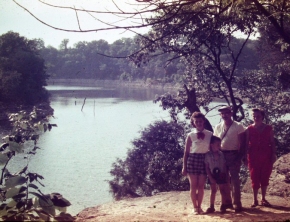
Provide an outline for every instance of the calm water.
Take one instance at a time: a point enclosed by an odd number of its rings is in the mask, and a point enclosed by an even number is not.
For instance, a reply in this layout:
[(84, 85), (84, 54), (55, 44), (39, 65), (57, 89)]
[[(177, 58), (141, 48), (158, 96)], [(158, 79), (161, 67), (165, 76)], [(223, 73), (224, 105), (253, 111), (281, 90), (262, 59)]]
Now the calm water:
[[(156, 94), (162, 94), (166, 91), (155, 89), (113, 88), (90, 86), (54, 85), (46, 87), (52, 95), (51, 100), (51, 105), (55, 111), (51, 123), (55, 123), (59, 127), (54, 127), (51, 131), (42, 135), (38, 146), (42, 148), (38, 152), (32, 159), (29, 165), (29, 171), (38, 173), (44, 177), (43, 183), (46, 185), (41, 190), (46, 193), (59, 192), (73, 204), (67, 209), (71, 214), (76, 214), (85, 208), (109, 202), (113, 200), (109, 190), (109, 186), (106, 180), (112, 179), (109, 173), (112, 163), (118, 158), (125, 158), (127, 151), (131, 146), (131, 141), (139, 136), (139, 131), (143, 129), (156, 120), (164, 119), (168, 120), (169, 116), (168, 112), (163, 110), (159, 105), (152, 102)], [(219, 119), (213, 116), (210, 120), (214, 126)], [(14, 161), (23, 162), (23, 159), (15, 157)], [(87, 98), (84, 105), (84, 98)]]
[[(109, 173), (112, 163), (118, 158), (124, 158), (132, 140), (139, 136), (139, 131), (155, 120), (165, 119), (169, 119), (169, 114), (156, 104), (152, 102), (156, 94), (161, 94), (165, 91), (159, 90), (120, 88), (116, 89), (112, 88), (73, 86), (48, 86), (48, 88), (52, 95), (51, 104), (55, 111), (54, 115), (55, 119), (50, 122), (59, 125), (50, 132), (46, 133), (41, 137), (39, 145), (42, 149), (38, 153), (32, 160), (30, 165), (30, 169), (44, 176), (45, 192), (59, 192), (73, 204), (67, 209), (70, 213), (75, 214), (87, 207), (93, 206), (112, 201), (108, 183), (104, 181), (112, 178)], [(87, 98), (84, 105), (83, 107), (84, 98)]]

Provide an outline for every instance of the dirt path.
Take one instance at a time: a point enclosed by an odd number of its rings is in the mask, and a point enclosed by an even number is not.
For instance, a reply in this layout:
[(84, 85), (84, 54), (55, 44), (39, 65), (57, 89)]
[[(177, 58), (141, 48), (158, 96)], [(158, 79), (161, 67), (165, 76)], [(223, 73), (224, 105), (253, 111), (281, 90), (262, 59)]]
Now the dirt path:
[[(111, 221), (109, 222), (116, 221), (286, 221), (290, 221), (290, 202), (283, 198), (276, 196), (268, 196), (268, 201), (272, 204), (272, 208), (268, 207), (259, 206), (255, 208), (251, 208), (250, 206), (252, 202), (252, 194), (246, 193), (242, 193), (242, 200), (244, 211), (240, 213), (236, 213), (232, 210), (227, 210), (226, 214), (220, 214), (219, 210), (220, 202), (219, 194), (217, 197), (216, 212), (208, 215), (195, 215), (191, 214), (192, 206), (188, 192), (166, 192), (150, 197), (146, 197), (117, 201), (99, 206), (85, 209), (78, 214), (77, 221)], [(209, 205), (209, 197), (210, 191), (206, 190), (202, 207), (204, 211), (206, 210)]]

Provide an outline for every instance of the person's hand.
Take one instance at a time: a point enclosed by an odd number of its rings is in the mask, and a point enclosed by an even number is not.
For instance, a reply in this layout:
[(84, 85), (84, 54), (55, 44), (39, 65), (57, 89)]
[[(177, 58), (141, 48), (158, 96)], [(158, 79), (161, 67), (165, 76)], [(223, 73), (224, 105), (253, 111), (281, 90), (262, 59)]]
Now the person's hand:
[(182, 175), (186, 176), (187, 174), (187, 172), (185, 168), (182, 168)]

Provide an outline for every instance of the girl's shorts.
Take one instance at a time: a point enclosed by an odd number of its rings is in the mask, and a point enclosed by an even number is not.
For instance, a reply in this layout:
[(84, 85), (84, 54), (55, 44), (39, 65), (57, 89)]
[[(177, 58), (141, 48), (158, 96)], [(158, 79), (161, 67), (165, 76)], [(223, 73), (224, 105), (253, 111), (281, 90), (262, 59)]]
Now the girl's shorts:
[(205, 162), (204, 163), (205, 158), (205, 154), (195, 153), (190, 153), (188, 158), (187, 161), (187, 173), (197, 175), (206, 175)]

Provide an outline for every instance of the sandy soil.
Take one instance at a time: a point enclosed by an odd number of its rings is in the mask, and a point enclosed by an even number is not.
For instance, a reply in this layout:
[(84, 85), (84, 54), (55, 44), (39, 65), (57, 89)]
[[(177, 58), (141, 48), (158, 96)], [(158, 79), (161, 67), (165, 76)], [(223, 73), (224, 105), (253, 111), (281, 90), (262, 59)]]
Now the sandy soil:
[[(224, 214), (220, 214), (219, 210), (220, 204), (220, 197), (218, 193), (217, 197), (216, 212), (212, 214), (194, 215), (192, 213), (192, 204), (189, 196), (189, 192), (165, 192), (152, 197), (145, 197), (116, 201), (95, 207), (85, 209), (77, 215), (77, 221), (128, 221), (286, 221), (290, 221), (290, 201), (278, 196), (268, 196), (268, 200), (272, 205), (272, 207), (257, 206), (256, 208), (251, 208), (250, 206), (252, 202), (252, 194), (248, 193), (242, 193), (242, 201), (244, 209), (241, 213), (235, 213), (234, 210), (229, 210)], [(205, 211), (209, 205), (209, 199), (210, 191), (206, 189), (202, 208)]]

